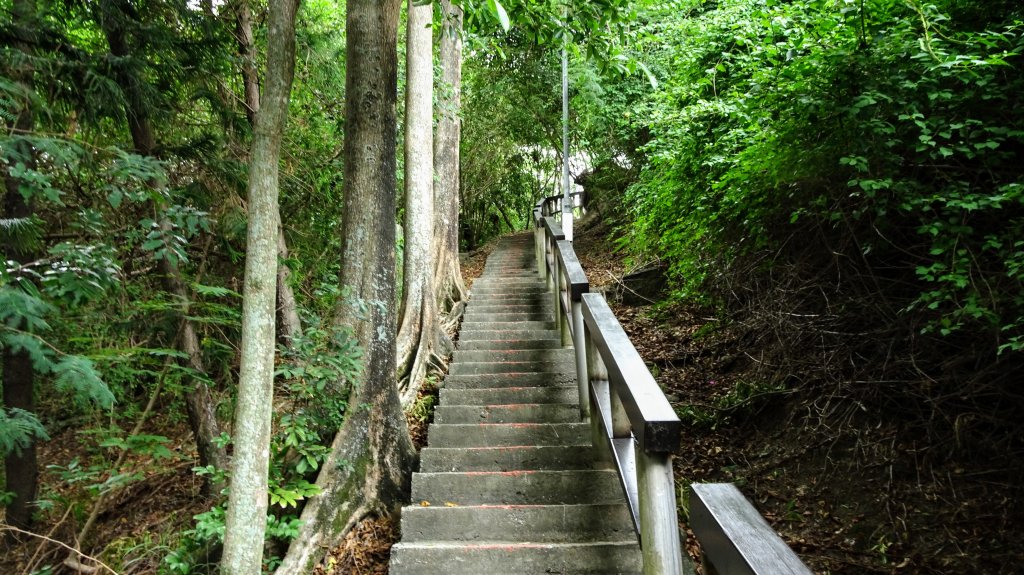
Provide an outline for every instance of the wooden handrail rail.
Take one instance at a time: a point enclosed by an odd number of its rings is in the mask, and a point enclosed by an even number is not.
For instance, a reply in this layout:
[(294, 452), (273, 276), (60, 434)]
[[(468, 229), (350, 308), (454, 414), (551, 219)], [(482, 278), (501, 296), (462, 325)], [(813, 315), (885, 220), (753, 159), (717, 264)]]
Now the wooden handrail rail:
[(690, 525), (702, 546), (706, 574), (753, 575), (808, 575), (812, 573), (733, 484), (695, 484), (691, 485), (692, 495), (690, 502)]
[(583, 314), (588, 334), (603, 362), (607, 377), (619, 398), (639, 447), (647, 453), (674, 453), (678, 451), (681, 434), (681, 422), (644, 362), (615, 317), (603, 296), (596, 294), (585, 294), (583, 298)]
[[(581, 418), (590, 421), (595, 447), (603, 447), (616, 466), (641, 543), (645, 574), (683, 574), (681, 538), (677, 523), (675, 491), (671, 457), (678, 449), (682, 431), (680, 420), (601, 294), (589, 293), (589, 282), (570, 241), (566, 241), (554, 207), (559, 206), (563, 196), (553, 196), (537, 201), (534, 212), (538, 272), (553, 292), (556, 319), (564, 345), (575, 349)], [(706, 573), (721, 573), (804, 575), (811, 573), (732, 484), (693, 485), (690, 524), (706, 552)]]
[(555, 316), (565, 347), (572, 345), (575, 350), (581, 417), (590, 421), (595, 444), (615, 462), (641, 544), (645, 574), (682, 574), (681, 535), (678, 528), (674, 482), (670, 456), (678, 447), (681, 428), (677, 417), (601, 295), (589, 293), (589, 283), (570, 241), (565, 241), (559, 221), (545, 213), (550, 197), (535, 207), (535, 237), (539, 272), (552, 290), (555, 306)]

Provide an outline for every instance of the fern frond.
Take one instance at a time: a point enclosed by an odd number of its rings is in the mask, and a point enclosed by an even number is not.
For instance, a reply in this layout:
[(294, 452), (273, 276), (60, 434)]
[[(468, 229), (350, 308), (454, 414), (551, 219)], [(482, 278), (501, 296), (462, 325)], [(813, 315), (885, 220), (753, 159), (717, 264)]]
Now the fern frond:
[(42, 230), (38, 219), (33, 217), (25, 217), (23, 218), (0, 218), (0, 243), (10, 246), (15, 252), (25, 253), (38, 250), (41, 245)]
[(52, 307), (41, 299), (21, 289), (16, 288), (10, 285), (0, 285), (0, 323), (12, 328), (34, 333), (44, 332), (51, 329), (44, 318), (52, 311)]
[(92, 403), (103, 408), (109, 408), (115, 403), (115, 398), (106, 384), (102, 381), (91, 360), (82, 356), (72, 355), (66, 355), (52, 368), (55, 378), (55, 385), (58, 391), (72, 393), (76, 402), (80, 404)]
[(19, 454), (37, 440), (45, 440), (49, 439), (47, 432), (35, 414), (17, 408), (9, 409), (0, 408), (0, 457), (5, 457), (11, 453)]
[(48, 373), (53, 367), (52, 354), (39, 337), (29, 333), (23, 332), (0, 330), (0, 348), (9, 350), (13, 353), (24, 353), (28, 355), (32, 363), (34, 371), (38, 373)]

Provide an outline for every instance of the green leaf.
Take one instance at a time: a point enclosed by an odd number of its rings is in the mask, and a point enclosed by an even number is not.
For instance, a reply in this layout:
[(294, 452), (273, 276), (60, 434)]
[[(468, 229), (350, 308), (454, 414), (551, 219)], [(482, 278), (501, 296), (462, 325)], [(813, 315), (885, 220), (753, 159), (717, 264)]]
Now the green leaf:
[(115, 402), (114, 396), (96, 371), (92, 361), (85, 357), (74, 355), (69, 355), (63, 357), (52, 369), (55, 376), (55, 386), (59, 391), (72, 392), (76, 401), (83, 404), (89, 402), (93, 403), (103, 408), (110, 408)]
[(48, 440), (49, 436), (35, 414), (17, 408), (9, 409), (0, 408), (0, 457), (5, 457), (11, 453), (19, 454), (37, 440)]
[(509, 32), (511, 25), (509, 16), (502, 4), (496, 0), (487, 0), (487, 5), (491, 13), (498, 19), (499, 23), (504, 31)]
[(637, 61), (637, 66), (644, 72), (647, 77), (652, 89), (657, 90), (658, 86), (658, 81), (656, 77), (648, 67), (647, 65), (642, 62)]
[(232, 296), (238, 298), (242, 298), (242, 295), (234, 291), (227, 288), (216, 286), (209, 286), (196, 283), (192, 283), (192, 287), (197, 293), (204, 296), (215, 297), (223, 297)]
[(123, 194), (120, 189), (115, 189), (108, 194), (107, 198), (108, 202), (114, 209), (118, 209), (121, 205), (123, 200)]
[(35, 371), (39, 373), (48, 373), (53, 368), (52, 353), (49, 349), (45, 347), (41, 339), (34, 334), (13, 332), (5, 333), (0, 330), (0, 349), (5, 348), (9, 349), (14, 353), (24, 352), (29, 356)]

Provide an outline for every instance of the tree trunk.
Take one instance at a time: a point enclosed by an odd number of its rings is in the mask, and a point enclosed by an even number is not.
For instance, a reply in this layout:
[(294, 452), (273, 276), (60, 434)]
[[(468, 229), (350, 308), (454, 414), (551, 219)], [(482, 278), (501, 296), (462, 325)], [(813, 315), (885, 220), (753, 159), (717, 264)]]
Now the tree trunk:
[[(13, 498), (6, 507), (6, 522), (18, 528), (27, 530), (31, 529), (33, 506), (36, 498), (38, 483), (38, 466), (34, 442), (19, 452), (7, 454), (5, 461), (5, 489), (13, 494)], [(25, 351), (14, 353), (5, 348), (2, 354), (2, 385), (4, 406), (7, 410), (20, 409), (31, 413), (35, 413), (34, 392), (34, 370), (29, 356)], [(32, 207), (24, 199), (19, 190), (20, 180), (7, 172), (5, 176), (5, 196), (0, 217), (16, 219), (26, 218), (32, 216)], [(12, 80), (20, 85), (26, 94), (31, 92), (33, 71), (31, 64), (29, 38), (24, 42), (16, 42), (13, 47), (25, 54), (21, 64), (8, 72)], [(36, 0), (15, 0), (12, 7), (12, 16), (15, 23), (22, 25), (24, 30), (35, 30), (33, 23), (37, 16)], [(26, 101), (18, 112), (13, 126), (18, 134), (26, 134), (34, 130), (35, 116), (30, 103)], [(14, 245), (3, 245), (4, 259), (31, 261), (33, 256)], [(27, 163), (35, 163), (29, 144), (25, 142), (18, 142)]]
[[(279, 331), (283, 344), (290, 347), (294, 339), (302, 336), (301, 320), (298, 313), (298, 305), (292, 288), (290, 284), (291, 271), (286, 262), (289, 254), (283, 228), (279, 225), (277, 237), (277, 310), (279, 322)], [(275, 203), (274, 210), (279, 212), (279, 205)]]
[(438, 99), (439, 115), (435, 138), (434, 161), (437, 180), (434, 187), (435, 203), (434, 243), (431, 251), (435, 256), (434, 284), (439, 308), (457, 321), (457, 313), (452, 313), (466, 297), (466, 290), (461, 273), (459, 255), (460, 121), (459, 112), (461, 105), (462, 30), (463, 14), (461, 7), (450, 0), (440, 0), (442, 20), (439, 55), (442, 72), (442, 83)]
[(405, 125), (405, 233), (403, 270), (403, 300), (397, 337), (397, 375), (402, 405), (408, 405), (416, 399), (418, 390), (437, 349), (446, 338), (439, 321), (436, 298), (433, 287), (434, 185), (432, 125), (433, 101), (433, 67), (431, 27), (433, 8), (430, 4), (417, 5), (411, 0), (408, 4), (406, 56), (407, 62)]
[[(215, 405), (208, 387), (201, 379), (195, 378), (193, 391), (185, 396), (187, 412), (191, 428), (196, 438), (200, 466), (212, 465), (220, 469), (226, 469), (228, 462), (226, 450), (216, 445), (215, 440), (221, 434), (215, 411)], [(139, 83), (143, 81), (122, 65), (115, 70), (115, 78), (126, 98), (126, 113), (135, 151), (141, 155), (150, 156), (155, 154), (156, 142), (148, 108)], [(205, 373), (197, 331), (193, 323), (187, 319), (190, 294), (177, 266), (165, 257), (158, 261), (165, 287), (183, 306), (181, 313), (180, 347), (188, 355), (190, 367), (200, 373)], [(104, 0), (98, 8), (99, 22), (108, 42), (111, 52), (115, 57), (127, 59), (131, 54), (125, 29), (125, 20), (130, 16), (124, 12), (134, 10), (133, 6), (114, 0)], [(207, 483), (203, 489), (209, 494), (214, 495), (219, 491), (218, 486)], [(161, 222), (162, 228), (169, 229), (169, 222)]]
[[(260, 92), (258, 75), (254, 64), (255, 52), (251, 10), (248, 0), (239, 0), (236, 6), (236, 39), (242, 64), (241, 67), (247, 116), (251, 126), (255, 127), (255, 117), (260, 107)], [(286, 346), (290, 346), (293, 339), (302, 335), (301, 321), (298, 314), (298, 308), (293, 290), (289, 282), (291, 271), (287, 266), (288, 250), (283, 228), (279, 226), (277, 246), (279, 260), (277, 264), (277, 297), (279, 328), (281, 339)], [(274, 210), (278, 212), (278, 221), (280, 222), (279, 203), (275, 203)]]
[(259, 80), (255, 64), (255, 50), (251, 11), (249, 0), (238, 0), (236, 7), (236, 39), (239, 50), (246, 108), (246, 113), (250, 126), (255, 127), (255, 119), (260, 106), (260, 97)]
[(337, 309), (336, 323), (350, 327), (363, 349), (362, 375), (343, 424), (316, 481), (322, 492), (309, 500), (301, 515), (302, 525), (277, 573), (307, 575), (320, 560), (327, 549), (368, 512), (395, 509), (408, 494), (410, 473), (416, 459), (395, 383), (395, 202), (397, 66), (396, 40), (400, 0), (351, 0), (347, 3), (346, 124), (344, 151), (345, 192), (342, 235), (343, 257), (340, 284), (349, 290), (356, 303), (344, 302)]
[(248, 192), (248, 223), (242, 322), (241, 358), (234, 429), (234, 452), (221, 571), (227, 575), (246, 575), (261, 572), (268, 503), (268, 479), (274, 379), (277, 256), (281, 237), (279, 224), (278, 195), (280, 152), (294, 71), (295, 49), (295, 17), (299, 0), (284, 0), (270, 3), (269, 16), (266, 104), (257, 112), (250, 161)]

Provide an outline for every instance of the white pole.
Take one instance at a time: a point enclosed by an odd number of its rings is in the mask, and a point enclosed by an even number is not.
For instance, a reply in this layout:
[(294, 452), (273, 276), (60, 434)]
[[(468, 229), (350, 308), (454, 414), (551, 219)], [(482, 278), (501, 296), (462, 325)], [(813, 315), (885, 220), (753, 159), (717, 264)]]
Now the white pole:
[[(562, 172), (563, 195), (562, 208), (562, 219), (561, 226), (567, 241), (573, 242), (573, 205), (570, 194), (569, 157), (569, 93), (568, 60), (567, 52), (568, 34), (567, 23), (564, 22), (562, 56), (562, 103), (563, 137), (563, 150), (562, 157), (563, 161)], [(563, 18), (567, 12), (563, 6)]]

